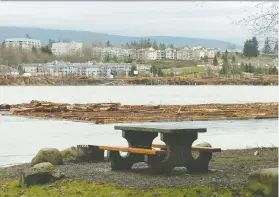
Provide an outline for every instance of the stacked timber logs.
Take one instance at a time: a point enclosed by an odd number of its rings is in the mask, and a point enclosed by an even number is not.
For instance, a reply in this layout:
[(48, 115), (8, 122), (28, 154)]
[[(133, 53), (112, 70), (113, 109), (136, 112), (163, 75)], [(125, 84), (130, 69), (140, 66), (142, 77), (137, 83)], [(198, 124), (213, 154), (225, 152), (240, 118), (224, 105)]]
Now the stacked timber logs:
[(31, 101), (30, 103), (15, 105), (11, 106), (10, 112), (14, 115), (41, 117), (63, 119), (79, 120), (92, 121), (96, 123), (128, 122), (141, 121), (171, 121), (194, 120), (234, 119), (265, 118), (278, 118), (278, 103), (273, 102), (269, 103), (230, 104), (213, 104), (191, 105), (160, 105), (156, 106), (148, 105), (120, 105), (120, 103), (108, 103), (86, 104), (63, 104), (39, 101)]

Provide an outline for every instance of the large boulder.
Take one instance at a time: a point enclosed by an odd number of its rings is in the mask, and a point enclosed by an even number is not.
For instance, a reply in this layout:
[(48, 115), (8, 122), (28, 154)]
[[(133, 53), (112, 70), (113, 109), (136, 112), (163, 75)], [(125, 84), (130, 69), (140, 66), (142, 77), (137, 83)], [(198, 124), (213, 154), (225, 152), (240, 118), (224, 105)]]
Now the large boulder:
[(278, 168), (270, 168), (266, 169), (262, 169), (251, 173), (249, 176), (248, 181), (249, 179), (248, 185), (248, 189), (256, 193), (262, 194), (266, 197), (277, 197), (278, 195)]
[(194, 146), (199, 147), (212, 147), (211, 144), (210, 144), (207, 142), (203, 142)]
[(61, 154), (59, 150), (54, 148), (43, 148), (45, 149), (41, 149), (36, 156), (32, 159), (31, 164), (31, 166), (35, 166), (34, 165), (39, 163), (48, 162), (54, 165), (59, 165), (63, 164), (63, 160)]
[(68, 148), (61, 151), (60, 152), (63, 159), (72, 159), (77, 157), (77, 147), (73, 147), (75, 146)]
[(64, 174), (63, 174), (58, 171), (57, 171), (54, 169), (52, 164), (48, 162), (44, 162), (44, 163), (37, 164), (32, 167), (26, 169), (21, 172), (20, 176), (19, 185), (23, 187), (26, 186), (41, 184), (44, 184), (48, 182), (52, 182), (54, 181), (65, 177)]

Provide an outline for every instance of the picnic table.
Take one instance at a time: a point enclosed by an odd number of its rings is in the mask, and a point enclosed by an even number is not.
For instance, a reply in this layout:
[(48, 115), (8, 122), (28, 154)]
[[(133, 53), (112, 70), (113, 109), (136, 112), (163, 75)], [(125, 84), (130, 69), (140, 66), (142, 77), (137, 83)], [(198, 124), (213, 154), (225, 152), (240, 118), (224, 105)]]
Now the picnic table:
[[(209, 161), (211, 160), (213, 152), (220, 152), (222, 149), (207, 147), (196, 147), (195, 150), (200, 152), (199, 157), (195, 159), (192, 154), (193, 147), (192, 146), (193, 142), (198, 139), (198, 133), (203, 133), (208, 130), (205, 128), (187, 128), (184, 126), (151, 125), (139, 125), (141, 126), (134, 125), (132, 126), (115, 126), (114, 129), (122, 131), (122, 137), (128, 141), (128, 147), (99, 146), (99, 150), (107, 150), (109, 159), (111, 162), (111, 168), (114, 170), (127, 170), (131, 169), (132, 165), (139, 162), (146, 162), (153, 173), (169, 173), (176, 167), (186, 167), (189, 172), (204, 172), (208, 170)], [(153, 140), (160, 134), (160, 138), (166, 145), (156, 145), (152, 144)], [(128, 153), (124, 157), (119, 154), (123, 151)], [(160, 148), (160, 150), (153, 150), (154, 147)]]

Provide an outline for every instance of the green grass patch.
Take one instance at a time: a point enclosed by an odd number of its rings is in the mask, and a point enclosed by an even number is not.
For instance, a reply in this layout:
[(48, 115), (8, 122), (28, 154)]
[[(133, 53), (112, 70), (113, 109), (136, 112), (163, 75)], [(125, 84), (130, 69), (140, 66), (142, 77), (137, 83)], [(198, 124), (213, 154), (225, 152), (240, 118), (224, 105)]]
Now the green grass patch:
[(75, 197), (79, 196), (86, 197), (108, 197), (112, 196), (119, 197), (170, 197), (168, 196), (183, 197), (187, 196), (196, 197), (226, 197), (239, 196), (252, 197), (252, 194), (249, 192), (244, 190), (240, 191), (224, 189), (218, 189), (211, 187), (201, 186), (203, 187), (185, 188), (177, 188), (173, 189), (161, 188), (149, 190), (131, 189), (118, 187), (112, 184), (104, 184), (94, 183), (86, 181), (72, 181), (68, 180), (58, 181), (54, 183), (38, 186), (31, 186), (27, 188), (25, 187), (22, 188), (18, 186), (18, 181), (8, 180), (10, 181), (0, 181), (0, 196), (11, 197), (18, 196), (39, 197), (56, 197), (60, 196)]
[[(206, 67), (202, 67), (192, 66), (191, 67), (187, 67), (177, 68), (177, 69), (180, 73), (180, 75), (183, 75), (185, 72), (185, 74), (196, 73), (204, 72), (206, 71)], [(162, 69), (163, 74), (165, 75), (169, 74), (169, 69)]]
[(199, 60), (162, 60), (158, 61), (154, 60), (149, 60), (151, 61), (147, 61), (144, 63), (152, 66), (158, 66), (162, 68), (173, 68), (173, 67), (177, 68), (188, 67), (196, 66), (201, 63), (200, 62)]
[(8, 175), (7, 172), (4, 171), (0, 169), (0, 178), (3, 178), (7, 176)]

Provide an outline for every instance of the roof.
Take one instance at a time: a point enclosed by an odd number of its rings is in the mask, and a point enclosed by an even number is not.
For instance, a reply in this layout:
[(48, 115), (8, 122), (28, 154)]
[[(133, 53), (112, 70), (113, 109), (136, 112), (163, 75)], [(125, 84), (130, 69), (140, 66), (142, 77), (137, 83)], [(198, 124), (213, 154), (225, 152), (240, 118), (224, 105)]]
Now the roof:
[(41, 41), (39, 40), (34, 39), (22, 38), (8, 38), (10, 39), (5, 39), (5, 41)]

